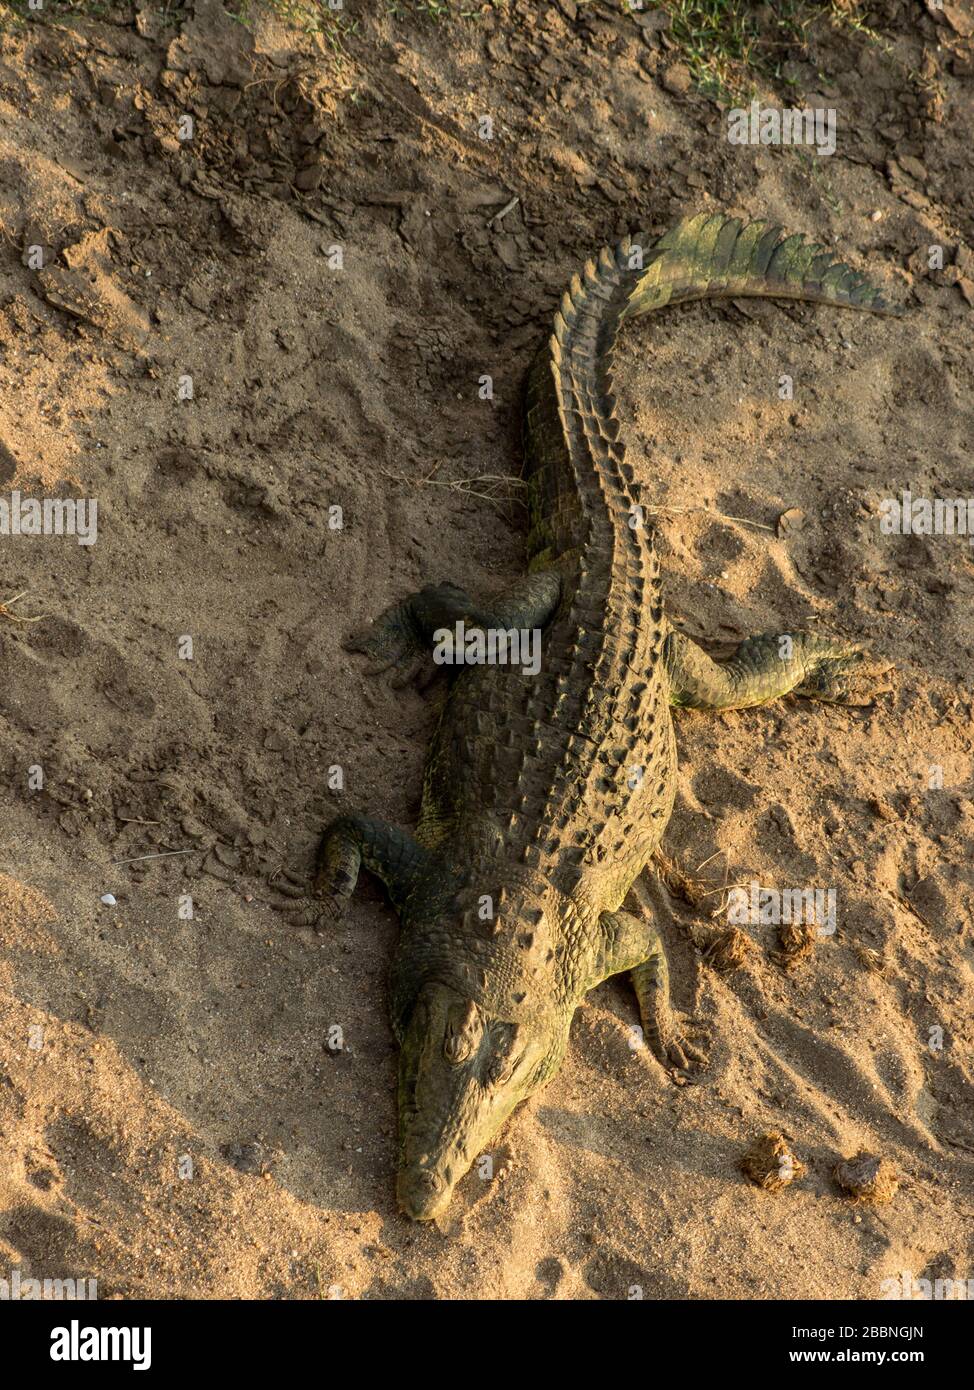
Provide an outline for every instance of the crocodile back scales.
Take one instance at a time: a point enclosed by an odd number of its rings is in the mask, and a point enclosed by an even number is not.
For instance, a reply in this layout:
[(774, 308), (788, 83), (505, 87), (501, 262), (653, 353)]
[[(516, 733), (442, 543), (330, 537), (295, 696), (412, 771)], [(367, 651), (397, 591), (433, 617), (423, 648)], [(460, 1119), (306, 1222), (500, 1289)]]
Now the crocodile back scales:
[(525, 403), (525, 469), (530, 501), (529, 556), (532, 568), (554, 567), (561, 579), (561, 603), (545, 634), (541, 670), (532, 676), (515, 667), (482, 665), (461, 670), (454, 683), (428, 757), (419, 837), (431, 848), (447, 835), (464, 847), (481, 886), (485, 866), (548, 885), (560, 895), (583, 900), (586, 876), (599, 876), (598, 908), (616, 907), (656, 847), (669, 816), (675, 789), (675, 758), (661, 653), (663, 633), (659, 564), (650, 527), (631, 525), (636, 497), (634, 472), (625, 457), (611, 380), (611, 355), (622, 319), (701, 298), (765, 296), (811, 300), (887, 313), (897, 312), (860, 273), (835, 260), (827, 249), (769, 224), (706, 214), (683, 220), (659, 239), (630, 237), (590, 261), (572, 281), (555, 316), (552, 336), (529, 370)]

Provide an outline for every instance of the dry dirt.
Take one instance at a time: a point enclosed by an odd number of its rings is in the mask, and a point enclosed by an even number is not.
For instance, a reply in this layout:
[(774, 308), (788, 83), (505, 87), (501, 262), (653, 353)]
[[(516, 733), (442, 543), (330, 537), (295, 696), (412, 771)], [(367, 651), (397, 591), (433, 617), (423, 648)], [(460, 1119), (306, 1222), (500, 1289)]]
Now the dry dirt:
[[(0, 10), (0, 493), (98, 499), (98, 540), (0, 536), (0, 775), (4, 796), (0, 889), (0, 1276), (97, 1277), (101, 1297), (464, 1298), (876, 1298), (890, 1276), (974, 1277), (972, 550), (966, 537), (882, 535), (877, 510), (884, 496), (974, 497), (971, 394), (974, 215), (969, 7), (871, 6), (870, 28), (822, 17), (762, 97), (837, 108), (836, 155), (728, 144), (725, 111), (691, 82), (678, 43), (656, 17), (605, 4), (466, 5), (438, 23), (414, 3), (354, 5), (313, 34), (266, 9), (233, 19), (213, 0), (181, 7), (56, 5), (39, 12)], [(441, 1228), (408, 1225), (394, 1204), (395, 1050), (386, 1015), (386, 970), (396, 923), (371, 885), (330, 938), (294, 927), (272, 901), (281, 870), (306, 871), (323, 821), (347, 804), (410, 824), (437, 702), (366, 678), (339, 638), (421, 582), (449, 578), (486, 593), (521, 573), (523, 536), (518, 477), (520, 379), (569, 275), (606, 240), (707, 208), (772, 218), (834, 245), (911, 310), (901, 321), (770, 304), (681, 309), (631, 327), (618, 351), (622, 412), (648, 504), (660, 508), (668, 610), (692, 633), (729, 644), (750, 632), (813, 625), (866, 643), (896, 665), (892, 690), (863, 712), (793, 702), (727, 716), (679, 715), (679, 802), (664, 847), (711, 894), (664, 919), (678, 1005), (708, 1030), (711, 1059), (698, 1084), (678, 1087), (628, 1041), (637, 1015), (624, 980), (602, 986), (577, 1013), (565, 1069), (504, 1131), (491, 1182), (467, 1176)], [(736, 972), (716, 973), (700, 951), (724, 883), (835, 887), (839, 930), (786, 969), (773, 925), (745, 927), (754, 945)], [(864, 1147), (894, 1163), (902, 1183), (889, 1206), (851, 1205), (834, 1182), (834, 1166)], [(807, 1171), (774, 1195), (748, 1184), (737, 1165), (764, 1130), (782, 1131)], [(791, 508), (805, 524), (779, 535), (778, 515)]]

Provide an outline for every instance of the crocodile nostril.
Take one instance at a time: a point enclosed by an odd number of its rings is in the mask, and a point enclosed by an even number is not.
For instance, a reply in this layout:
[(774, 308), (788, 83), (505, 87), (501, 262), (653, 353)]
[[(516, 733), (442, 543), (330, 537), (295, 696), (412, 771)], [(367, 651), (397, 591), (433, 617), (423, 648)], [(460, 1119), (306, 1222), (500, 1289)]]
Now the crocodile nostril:
[(433, 1219), (448, 1201), (452, 1186), (434, 1169), (411, 1168), (401, 1172), (397, 1186), (400, 1207), (412, 1219), (422, 1221)]
[(445, 1185), (444, 1179), (431, 1170), (421, 1170), (415, 1174), (414, 1181), (415, 1187), (431, 1195), (441, 1192)]

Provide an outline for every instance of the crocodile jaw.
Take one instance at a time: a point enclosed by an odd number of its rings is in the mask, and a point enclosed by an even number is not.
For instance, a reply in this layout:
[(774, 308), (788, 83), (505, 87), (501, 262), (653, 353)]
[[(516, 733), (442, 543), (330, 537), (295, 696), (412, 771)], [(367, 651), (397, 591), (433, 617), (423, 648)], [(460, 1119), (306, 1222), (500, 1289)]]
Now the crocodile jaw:
[(412, 1220), (419, 1222), (430, 1221), (442, 1214), (450, 1202), (456, 1180), (454, 1175), (452, 1182), (447, 1180), (442, 1171), (422, 1166), (417, 1163), (400, 1169), (397, 1180), (397, 1200), (400, 1211)]
[(491, 1016), (450, 987), (431, 982), (421, 990), (403, 1037), (400, 1064), (400, 1159), (396, 1193), (401, 1211), (415, 1221), (431, 1221), (449, 1205), (455, 1185), (496, 1135), (516, 1105), (534, 1091), (551, 1073), (546, 1061), (564, 1047), (553, 1042), (554, 1025), (550, 1019), (513, 1022)]

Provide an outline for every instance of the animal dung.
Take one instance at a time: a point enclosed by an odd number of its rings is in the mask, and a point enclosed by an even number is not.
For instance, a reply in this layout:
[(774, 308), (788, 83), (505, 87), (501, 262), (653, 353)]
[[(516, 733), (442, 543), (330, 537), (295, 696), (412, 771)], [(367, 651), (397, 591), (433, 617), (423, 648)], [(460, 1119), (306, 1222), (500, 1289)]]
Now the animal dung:
[(803, 1175), (806, 1170), (804, 1165), (796, 1158), (784, 1136), (775, 1131), (769, 1131), (757, 1138), (744, 1155), (740, 1164), (742, 1172), (756, 1185), (769, 1192), (778, 1192)]
[(844, 1195), (855, 1203), (881, 1205), (890, 1202), (898, 1189), (900, 1179), (893, 1165), (889, 1161), (861, 1149), (854, 1158), (840, 1162), (834, 1170), (834, 1176)]

